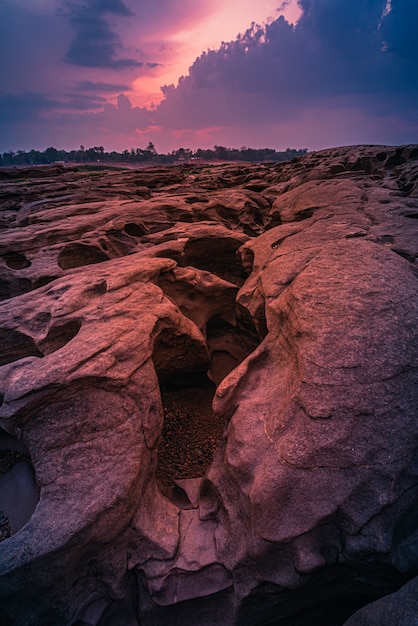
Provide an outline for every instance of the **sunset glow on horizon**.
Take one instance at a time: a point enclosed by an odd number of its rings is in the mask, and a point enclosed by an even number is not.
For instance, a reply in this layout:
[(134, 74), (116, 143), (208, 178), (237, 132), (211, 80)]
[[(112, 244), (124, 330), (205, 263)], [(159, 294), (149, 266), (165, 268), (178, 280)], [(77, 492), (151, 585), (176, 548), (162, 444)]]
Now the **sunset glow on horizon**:
[(0, 34), (3, 57), (0, 102), (0, 151), (54, 147), (70, 149), (83, 145), (103, 145), (108, 149), (128, 149), (153, 142), (160, 152), (181, 147), (212, 147), (215, 143), (232, 146), (318, 148), (359, 143), (412, 143), (418, 141), (418, 80), (416, 76), (418, 3), (413, 0), (359, 0), (355, 5), (348, 0), (231, 0), (227, 3), (220, 0), (128, 0), (2, 0)]

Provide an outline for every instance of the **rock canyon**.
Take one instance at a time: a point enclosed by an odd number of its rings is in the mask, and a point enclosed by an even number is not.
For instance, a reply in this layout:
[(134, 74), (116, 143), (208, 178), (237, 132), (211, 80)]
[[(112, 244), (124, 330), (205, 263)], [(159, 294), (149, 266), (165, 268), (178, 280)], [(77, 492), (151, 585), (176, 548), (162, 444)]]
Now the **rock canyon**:
[(202, 165), (198, 162), (136, 170), (53, 165), (0, 170), (0, 623), (4, 626), (340, 626), (418, 623), (418, 364), (418, 146), (363, 146), (329, 149), (283, 163)]

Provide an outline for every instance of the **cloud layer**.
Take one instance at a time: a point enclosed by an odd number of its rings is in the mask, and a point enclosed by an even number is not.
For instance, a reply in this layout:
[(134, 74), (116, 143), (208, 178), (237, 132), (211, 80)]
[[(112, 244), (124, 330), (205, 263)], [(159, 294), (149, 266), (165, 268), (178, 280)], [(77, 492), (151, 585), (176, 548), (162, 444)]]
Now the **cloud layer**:
[[(33, 57), (44, 63), (43, 68), (35, 65), (32, 75), (20, 83), (14, 72), (22, 66), (25, 55), (18, 51), (3, 81), (3, 94), (0, 98), (0, 118), (3, 124), (3, 149), (19, 144), (15, 137), (24, 131), (26, 141), (36, 142), (48, 132), (46, 143), (74, 147), (74, 141), (87, 144), (90, 138), (109, 148), (133, 147), (152, 140), (160, 150), (172, 149), (182, 144), (194, 147), (214, 144), (269, 146), (281, 149), (288, 146), (316, 148), (344, 143), (395, 143), (418, 142), (418, 39), (416, 35), (418, 2), (410, 0), (298, 0), (302, 14), (296, 25), (289, 24), (282, 15), (261, 26), (254, 24), (234, 40), (202, 53), (177, 84), (163, 87), (164, 99), (153, 111), (133, 105), (134, 92), (128, 92), (133, 79), (153, 73), (167, 61), (164, 38), (205, 17), (210, 9), (215, 10), (219, 2), (198, 3), (187, 0), (179, 4), (173, 0), (93, 0), (56, 2), (54, 11), (30, 14), (30, 8), (4, 0), (14, 17), (28, 32), (29, 41), (36, 41), (31, 24), (39, 30), (42, 24), (55, 28), (35, 48)], [(7, 27), (0, 25), (0, 35), (5, 34), (3, 45), (14, 45)], [(57, 54), (51, 58), (45, 53), (54, 44)], [(45, 82), (45, 71), (50, 68), (50, 90)], [(120, 94), (115, 103), (107, 99)]]

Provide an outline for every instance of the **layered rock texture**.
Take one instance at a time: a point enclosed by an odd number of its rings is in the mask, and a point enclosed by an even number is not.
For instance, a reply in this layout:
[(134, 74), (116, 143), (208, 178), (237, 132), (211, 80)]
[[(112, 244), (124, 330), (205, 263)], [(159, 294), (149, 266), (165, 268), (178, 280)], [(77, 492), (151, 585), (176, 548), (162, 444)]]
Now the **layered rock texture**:
[[(359, 146), (322, 151), (281, 164), (203, 166), (194, 164), (145, 170), (98, 171), (64, 167), (0, 170), (0, 621), (3, 626), (314, 625), (418, 624), (415, 577), (418, 558), (418, 147)], [(396, 621), (381, 621), (392, 611)]]

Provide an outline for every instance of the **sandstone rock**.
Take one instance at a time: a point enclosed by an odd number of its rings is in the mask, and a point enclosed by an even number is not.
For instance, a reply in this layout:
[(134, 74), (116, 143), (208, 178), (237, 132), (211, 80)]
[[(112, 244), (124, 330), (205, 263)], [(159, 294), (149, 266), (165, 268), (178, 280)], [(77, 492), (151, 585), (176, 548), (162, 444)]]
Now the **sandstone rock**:
[(418, 622), (418, 603), (417, 586), (418, 582), (416, 578), (408, 583), (398, 591), (368, 605), (357, 612), (346, 622), (346, 626), (372, 626), (376, 624), (383, 626), (390, 626), (394, 624), (401, 626), (415, 626)]
[[(417, 472), (418, 261), (417, 147), (359, 146), (326, 150), (280, 164), (152, 169), (88, 173), (63, 167), (0, 174), (0, 428), (0, 449), (27, 456), (0, 476), (0, 507), (19, 531), (0, 543), (0, 622), (17, 626), (75, 626), (201, 625), (324, 624), (341, 624), (362, 605), (395, 591), (415, 574), (418, 564)], [(416, 619), (410, 584), (405, 589), (380, 601), (401, 619)], [(382, 615), (379, 603), (352, 617), (353, 624)], [(25, 506), (20, 507), (15, 486), (23, 486)]]

